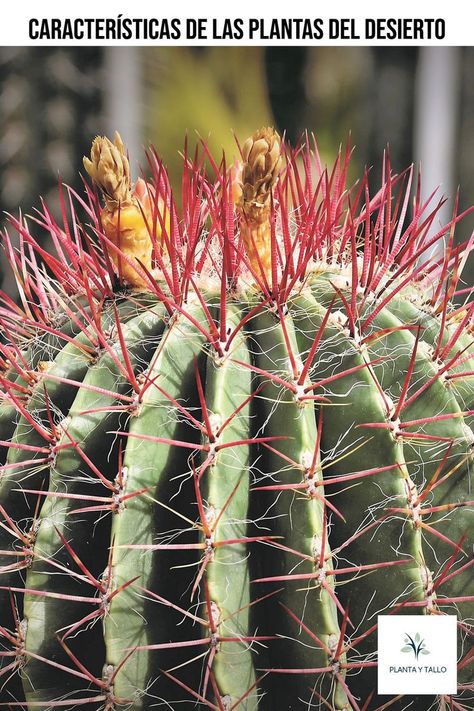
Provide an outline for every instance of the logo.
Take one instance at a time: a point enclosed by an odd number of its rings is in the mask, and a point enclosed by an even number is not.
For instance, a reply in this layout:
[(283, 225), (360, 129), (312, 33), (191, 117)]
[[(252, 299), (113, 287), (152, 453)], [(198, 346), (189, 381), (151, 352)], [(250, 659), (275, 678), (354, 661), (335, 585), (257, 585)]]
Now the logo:
[(421, 638), (420, 634), (417, 632), (415, 635), (414, 639), (407, 633), (405, 633), (405, 638), (404, 640), (405, 644), (400, 651), (404, 653), (408, 653), (412, 652), (415, 656), (415, 660), (418, 662), (419, 654), (426, 655), (430, 654), (430, 653), (425, 644), (425, 640)]
[(378, 694), (435, 694), (446, 695), (456, 693), (457, 687), (457, 617), (452, 615), (378, 615)]

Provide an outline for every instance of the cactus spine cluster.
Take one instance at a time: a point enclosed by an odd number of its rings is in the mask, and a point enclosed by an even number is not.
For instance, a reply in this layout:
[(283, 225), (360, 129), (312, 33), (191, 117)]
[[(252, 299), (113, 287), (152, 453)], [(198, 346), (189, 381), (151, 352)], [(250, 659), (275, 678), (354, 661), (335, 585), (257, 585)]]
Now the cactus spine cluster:
[[(386, 157), (381, 188), (371, 196), (367, 173), (355, 186), (347, 187), (350, 150), (339, 154), (332, 170), (322, 167), (315, 142), (307, 135), (295, 150), (285, 147), (272, 129), (261, 129), (242, 146), (238, 167), (216, 162), (205, 146), (193, 156), (183, 152), (182, 205), (177, 206), (163, 165), (153, 150), (147, 156), (152, 179), (131, 184), (129, 164), (121, 139), (97, 138), (84, 165), (92, 180), (82, 196), (65, 186), (61, 195), (63, 222), (56, 222), (46, 206), (32, 218), (53, 238), (54, 254), (47, 253), (29, 231), (27, 220), (11, 218), (2, 240), (19, 287), (19, 305), (4, 296), (0, 316), (4, 339), (0, 347), (0, 709), (211, 709), (218, 711), (473, 709), (474, 509), (472, 450), (474, 439), (474, 356), (470, 292), (459, 280), (473, 241), (455, 247), (453, 230), (463, 216), (456, 211), (446, 226), (434, 229), (439, 206), (422, 200), (419, 182), (412, 197), (413, 169), (394, 176)], [(376, 614), (458, 615), (458, 693), (452, 696), (380, 697), (376, 690)], [(446, 239), (442, 257), (430, 257), (433, 245)], [(19, 249), (13, 247), (11, 229), (19, 234)]]

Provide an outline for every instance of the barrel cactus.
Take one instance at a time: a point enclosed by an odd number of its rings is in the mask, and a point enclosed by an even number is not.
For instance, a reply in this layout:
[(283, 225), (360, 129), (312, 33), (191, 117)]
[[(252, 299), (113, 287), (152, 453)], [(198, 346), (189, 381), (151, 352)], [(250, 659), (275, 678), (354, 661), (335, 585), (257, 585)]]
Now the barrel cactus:
[[(341, 151), (332, 170), (322, 165), (314, 139), (306, 134), (296, 150), (284, 145), (272, 129), (261, 129), (241, 146), (236, 163), (211, 157), (205, 144), (192, 155), (183, 150), (182, 199), (177, 206), (163, 164), (153, 149), (147, 155), (149, 176), (132, 183), (127, 155), (120, 139), (95, 138), (86, 166), (85, 194), (60, 187), (63, 218), (57, 223), (46, 206), (29, 219), (10, 217), (2, 241), (19, 288), (19, 304), (4, 296), (1, 308), (0, 495), (0, 707), (32, 709), (212, 709), (216, 711), (422, 709), (473, 709), (474, 503), (472, 472), (474, 413), (473, 303), (460, 278), (473, 242), (456, 245), (457, 203), (451, 220), (441, 228), (434, 198), (425, 201), (411, 169), (394, 176), (385, 156), (381, 189), (371, 194), (367, 172), (354, 186), (347, 186), (351, 150)], [(451, 696), (386, 697), (376, 694), (377, 614), (458, 615), (458, 694)], [(47, 253), (28, 228), (32, 219), (51, 236), (55, 252)], [(442, 241), (446, 248), (433, 257), (433, 247)]]

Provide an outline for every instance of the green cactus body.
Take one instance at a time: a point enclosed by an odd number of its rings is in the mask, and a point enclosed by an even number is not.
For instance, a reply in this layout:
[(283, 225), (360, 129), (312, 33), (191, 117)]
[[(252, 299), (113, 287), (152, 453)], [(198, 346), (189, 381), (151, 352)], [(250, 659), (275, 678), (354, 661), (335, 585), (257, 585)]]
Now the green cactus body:
[[(128, 440), (124, 458), (124, 469), (126, 473), (126, 493), (146, 489), (145, 496), (134, 497), (114, 519), (112, 529), (115, 553), (112, 567), (115, 585), (125, 584), (136, 575), (142, 589), (141, 598), (137, 598), (136, 590), (129, 588), (111, 602), (110, 614), (105, 620), (105, 637), (107, 648), (107, 662), (115, 668), (130, 648), (168, 642), (174, 631), (168, 616), (155, 605), (152, 618), (145, 624), (147, 613), (146, 597), (160, 594), (167, 600), (175, 586), (183, 583), (182, 579), (173, 580), (172, 560), (166, 550), (161, 551), (168, 560), (166, 565), (142, 549), (127, 548), (127, 546), (150, 546), (157, 542), (157, 536), (166, 534), (166, 522), (179, 528), (184, 523), (179, 514), (188, 518), (188, 528), (196, 514), (192, 507), (177, 506), (178, 513), (174, 518), (170, 511), (176, 498), (191, 486), (183, 479), (187, 472), (187, 459), (191, 450), (172, 445), (171, 440), (195, 441), (195, 436), (172, 405), (173, 397), (185, 407), (196, 407), (193, 390), (194, 378), (194, 363), (203, 348), (203, 337), (191, 323), (182, 317), (178, 317), (163, 334), (163, 338), (151, 362), (148, 377), (156, 380), (158, 388), (150, 387), (146, 392), (138, 412), (130, 423)], [(146, 701), (140, 701), (141, 692), (152, 679), (153, 656), (159, 659), (160, 655), (149, 650), (143, 650), (133, 656), (116, 677), (116, 693), (123, 698), (136, 698), (137, 709)], [(140, 438), (149, 436), (152, 431), (171, 442), (159, 442)], [(202, 310), (194, 305), (190, 312), (202, 321)], [(188, 555), (182, 562), (189, 565), (195, 558)], [(180, 565), (178, 553), (175, 559), (176, 565)]]
[[(82, 618), (84, 605), (72, 599), (81, 587), (94, 594), (94, 587), (81, 585), (78, 579), (48, 571), (48, 560), (52, 559), (67, 569), (72, 564), (71, 555), (61, 540), (61, 534), (74, 549), (83, 563), (99, 577), (107, 567), (108, 547), (105, 541), (106, 522), (96, 521), (96, 512), (74, 513), (81, 508), (76, 497), (87, 497), (91, 487), (96, 488), (95, 474), (88, 461), (95, 459), (95, 466), (101, 467), (104, 477), (112, 478), (107, 470), (107, 460), (113, 451), (115, 437), (112, 431), (120, 426), (120, 412), (101, 410), (117, 403), (113, 396), (99, 392), (95, 388), (108, 390), (118, 395), (130, 395), (130, 385), (107, 350), (88, 371), (71, 407), (64, 434), (59, 438), (59, 451), (51, 469), (49, 487), (52, 492), (64, 494), (63, 481), (72, 480), (65, 493), (72, 496), (47, 497), (41, 511), (35, 545), (35, 556), (26, 578), (26, 587), (34, 591), (46, 590), (55, 596), (43, 596), (33, 593), (25, 595), (25, 617), (27, 621), (26, 652), (44, 657), (53, 656), (64, 663), (68, 655), (62, 654), (54, 633), (59, 625), (67, 632), (73, 615)], [(156, 314), (147, 309), (123, 326), (123, 336), (132, 367), (138, 370), (151, 356), (163, 325), (163, 311), (158, 305)], [(70, 675), (63, 675), (62, 684), (54, 675), (52, 679), (33, 656), (28, 680), (32, 687), (26, 690), (27, 699), (33, 701), (48, 699), (52, 692), (67, 693), (71, 687)], [(95, 549), (94, 537), (104, 543), (100, 556)], [(120, 358), (120, 344), (116, 342), (111, 347)], [(102, 459), (94, 458), (94, 452), (100, 447), (103, 453)], [(81, 443), (80, 451), (70, 443)]]
[[(162, 164), (152, 159), (153, 191), (140, 182), (132, 192), (121, 141), (100, 146), (86, 166), (105, 193), (106, 207), (101, 209), (91, 190), (87, 208), (100, 244), (71, 242), (70, 249), (48, 257), (51, 285), (32, 270), (26, 294), (42, 294), (37, 303), (1, 309), (6, 343), (1, 346), (0, 467), (0, 707), (45, 711), (61, 708), (145, 711), (154, 708), (229, 711), (373, 711), (384, 709), (472, 709), (474, 570), (472, 563), (474, 512), (472, 457), (474, 410), (472, 310), (469, 304), (454, 306), (443, 294), (454, 293), (459, 276), (448, 251), (444, 260), (420, 271), (416, 262), (430, 245), (423, 230), (390, 213), (397, 180), (386, 173), (384, 187), (371, 202), (361, 189), (349, 200), (345, 181), (348, 157), (339, 156), (333, 173), (324, 174), (314, 148), (304, 147), (302, 169), (289, 148), (281, 158), (277, 138), (264, 130), (243, 146), (242, 186), (223, 169), (209, 177), (185, 155), (183, 209), (179, 214)], [(384, 698), (376, 694), (377, 614), (458, 615), (458, 695)], [(120, 195), (104, 190), (109, 160), (117, 174)], [(31, 236), (30, 249), (42, 255), (41, 246)]]

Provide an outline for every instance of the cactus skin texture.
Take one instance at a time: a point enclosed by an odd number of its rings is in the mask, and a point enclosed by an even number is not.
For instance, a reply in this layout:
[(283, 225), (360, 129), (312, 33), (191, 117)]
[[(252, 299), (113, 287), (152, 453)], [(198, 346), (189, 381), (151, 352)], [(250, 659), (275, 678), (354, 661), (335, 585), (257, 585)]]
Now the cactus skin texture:
[[(240, 165), (217, 165), (204, 146), (192, 157), (183, 151), (182, 206), (175, 205), (165, 169), (154, 150), (147, 156), (151, 179), (132, 187), (127, 155), (118, 134), (114, 143), (98, 137), (84, 166), (94, 180), (82, 196), (63, 187), (61, 225), (44, 209), (35, 219), (54, 241), (54, 253), (46, 253), (23, 221), (11, 218), (2, 240), (20, 289), (19, 306), (5, 296), (0, 311), (3, 340), (0, 346), (0, 709), (212, 709), (216, 711), (277, 711), (313, 709), (342, 711), (474, 709), (473, 677), (474, 559), (474, 488), (472, 478), (474, 415), (473, 305), (460, 277), (472, 244), (454, 246), (454, 229), (463, 212), (434, 234), (438, 206), (422, 202), (419, 182), (412, 196), (412, 169), (394, 177), (385, 158), (382, 188), (370, 196), (367, 173), (355, 187), (346, 186), (350, 151), (340, 152), (332, 169), (322, 167), (314, 139), (306, 136), (297, 151), (283, 145), (273, 129), (261, 129), (242, 146)], [(376, 693), (376, 614), (458, 615), (458, 693), (452, 696), (384, 697)], [(442, 257), (429, 257), (439, 239), (446, 242)], [(19, 249), (12, 246), (12, 228), (20, 235)]]

